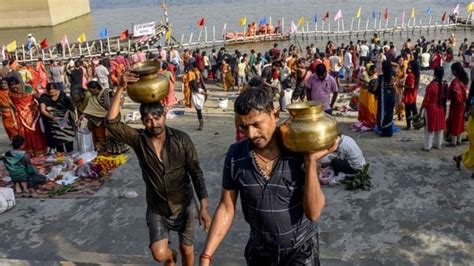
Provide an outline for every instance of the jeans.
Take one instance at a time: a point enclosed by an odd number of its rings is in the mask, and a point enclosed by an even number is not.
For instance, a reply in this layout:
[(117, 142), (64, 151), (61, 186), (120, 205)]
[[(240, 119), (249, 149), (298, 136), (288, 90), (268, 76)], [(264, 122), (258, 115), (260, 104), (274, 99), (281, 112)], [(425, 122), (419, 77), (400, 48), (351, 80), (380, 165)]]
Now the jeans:
[(353, 168), (349, 163), (347, 160), (344, 160), (336, 158), (331, 161), (331, 165), (336, 175), (341, 172), (345, 174), (355, 174), (359, 171), (358, 170)]

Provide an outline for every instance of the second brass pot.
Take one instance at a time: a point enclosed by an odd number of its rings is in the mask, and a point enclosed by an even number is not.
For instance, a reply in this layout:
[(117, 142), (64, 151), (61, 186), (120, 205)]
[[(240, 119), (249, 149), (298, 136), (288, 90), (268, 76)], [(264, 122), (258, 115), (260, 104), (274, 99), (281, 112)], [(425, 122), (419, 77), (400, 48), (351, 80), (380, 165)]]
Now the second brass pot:
[(332, 147), (340, 132), (336, 120), (323, 111), (323, 105), (318, 102), (311, 101), (307, 102), (287, 105), (287, 109), (290, 113), (291, 117), (289, 118), (280, 125), (280, 133), (285, 147), (292, 151), (304, 153), (312, 152), (326, 149)]
[(138, 103), (152, 103), (159, 102), (167, 96), (169, 91), (170, 83), (168, 78), (164, 75), (158, 73), (160, 66), (158, 62), (152, 61), (146, 61), (148, 62), (143, 62), (133, 65), (130, 70), (133, 73), (139, 76), (139, 81), (133, 83), (129, 83), (128, 86), (127, 93), (131, 100)]

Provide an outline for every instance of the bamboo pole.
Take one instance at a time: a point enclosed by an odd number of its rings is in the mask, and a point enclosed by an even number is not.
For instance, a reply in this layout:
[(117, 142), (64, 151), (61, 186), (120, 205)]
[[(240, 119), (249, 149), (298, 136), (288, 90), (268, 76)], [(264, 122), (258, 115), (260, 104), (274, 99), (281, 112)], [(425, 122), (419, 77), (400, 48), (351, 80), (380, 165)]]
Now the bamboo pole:
[(109, 54), (111, 53), (110, 40), (109, 36), (108, 38), (107, 36), (107, 46)]
[(203, 31), (201, 27), (199, 34), (198, 33), (198, 38), (197, 42), (200, 43), (200, 41), (202, 34)]
[(206, 25), (204, 29), (205, 35), (205, 42), (207, 45), (208, 41), (208, 32), (207, 27)]
[(355, 17), (352, 17), (351, 22), (350, 32), (354, 31), (353, 30), (354, 18)]

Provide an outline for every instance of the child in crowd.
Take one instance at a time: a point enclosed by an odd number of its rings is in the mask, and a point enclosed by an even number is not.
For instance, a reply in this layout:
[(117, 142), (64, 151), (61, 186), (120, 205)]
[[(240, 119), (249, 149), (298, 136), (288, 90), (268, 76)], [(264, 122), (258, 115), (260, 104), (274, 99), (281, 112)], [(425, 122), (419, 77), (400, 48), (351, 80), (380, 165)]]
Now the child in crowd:
[(34, 196), (36, 192), (35, 193), (35, 189), (47, 179), (46, 176), (38, 174), (37, 171), (30, 161), (30, 158), (22, 148), (24, 144), (25, 140), (22, 136), (18, 135), (12, 138), (12, 150), (8, 151), (2, 158), (6, 169), (9, 173), (11, 178), (15, 185), (15, 194), (22, 194), (22, 196)]

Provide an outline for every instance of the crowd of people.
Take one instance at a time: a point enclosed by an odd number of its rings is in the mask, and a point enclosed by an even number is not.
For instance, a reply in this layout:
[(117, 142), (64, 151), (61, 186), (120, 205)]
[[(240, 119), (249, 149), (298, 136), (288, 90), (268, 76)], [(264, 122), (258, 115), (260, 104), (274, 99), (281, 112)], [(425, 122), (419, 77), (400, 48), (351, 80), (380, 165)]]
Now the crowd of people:
[[(160, 262), (175, 263), (177, 253), (168, 246), (169, 231), (178, 231), (183, 265), (193, 265), (193, 251), (195, 204), (191, 196), (195, 191), (199, 200), (199, 220), (209, 232), (200, 261), (203, 266), (212, 262), (212, 256), (231, 225), (239, 192), (246, 221), (250, 224), (251, 232), (245, 255), (248, 264), (257, 265), (289, 264), (298, 261), (307, 265), (319, 265), (317, 225), (325, 200), (317, 178), (323, 158), (330, 154), (337, 154), (334, 159), (324, 162), (338, 173), (357, 174), (366, 163), (361, 150), (355, 141), (348, 136), (341, 135), (330, 149), (304, 155), (291, 153), (282, 147), (277, 136), (278, 112), (284, 112), (289, 102), (320, 101), (329, 116), (339, 109), (336, 103), (340, 92), (358, 88), (358, 127), (374, 130), (384, 137), (392, 137), (396, 129), (394, 119), (405, 120), (407, 131), (418, 125), (421, 117), (424, 122), (424, 150), (441, 149), (444, 138), (449, 138), (451, 147), (462, 143), (466, 117), (469, 140), (474, 136), (474, 86), (472, 82), (474, 44), (465, 40), (458, 47), (454, 35), (443, 41), (428, 41), (423, 37), (415, 42), (409, 39), (400, 48), (374, 34), (370, 42), (363, 40), (337, 45), (330, 40), (323, 48), (312, 44), (303, 49), (298, 44), (282, 49), (276, 43), (269, 51), (229, 52), (225, 49), (206, 51), (185, 49), (181, 52), (172, 47), (168, 51), (161, 47), (154, 53), (137, 50), (132, 53), (118, 52), (112, 57), (106, 54), (91, 58), (84, 57), (66, 62), (52, 60), (47, 65), (40, 59), (34, 64), (17, 64), (14, 60), (4, 61), (0, 73), (0, 108), (4, 127), (15, 149), (8, 154), (10, 163), (25, 159), (24, 152), (35, 155), (54, 151), (69, 152), (73, 150), (75, 137), (85, 118), (98, 153), (123, 153), (131, 147), (137, 154), (147, 190), (147, 222), (150, 234), (150, 248), (155, 259)], [(225, 160), (221, 199), (212, 222), (208, 208), (208, 195), (194, 144), (185, 132), (166, 126), (166, 114), (178, 103), (196, 110), (200, 131), (204, 128), (203, 107), (210, 90), (206, 88), (211, 83), (221, 84), (225, 92), (239, 93), (234, 105), (237, 142), (230, 147)], [(140, 104), (140, 113), (144, 129), (134, 129), (121, 121), (120, 112), (128, 83), (138, 81), (129, 71), (133, 65), (148, 60), (160, 61), (160, 72), (170, 80), (170, 92), (160, 103)], [(468, 151), (453, 158), (458, 168), (463, 164), (474, 172), (474, 143)], [(419, 111), (417, 103), (422, 74), (431, 76)], [(183, 98), (178, 100), (175, 94), (175, 82), (182, 77)], [(19, 189), (25, 188), (23, 176), (18, 182)], [(267, 191), (267, 183), (274, 183), (274, 189)], [(30, 174), (26, 168), (21, 174)]]

